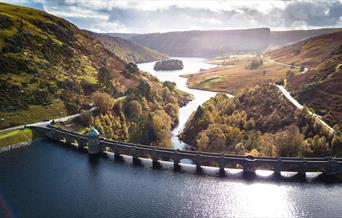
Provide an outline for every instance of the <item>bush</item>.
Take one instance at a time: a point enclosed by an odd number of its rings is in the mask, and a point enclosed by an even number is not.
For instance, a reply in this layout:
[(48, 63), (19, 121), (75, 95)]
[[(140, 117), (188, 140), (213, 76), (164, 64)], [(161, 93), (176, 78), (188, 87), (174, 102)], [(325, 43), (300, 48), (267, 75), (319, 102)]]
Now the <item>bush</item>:
[(171, 91), (173, 91), (176, 87), (176, 83), (175, 82), (165, 81), (164, 83), (163, 81), (163, 86), (166, 87)]
[(77, 118), (77, 122), (83, 126), (88, 127), (91, 125), (92, 121), (92, 113), (91, 111), (87, 111), (82, 113), (81, 113), (79, 117)]
[(253, 59), (250, 63), (246, 68), (250, 70), (254, 70), (256, 69), (262, 65), (263, 65), (263, 63), (262, 59)]

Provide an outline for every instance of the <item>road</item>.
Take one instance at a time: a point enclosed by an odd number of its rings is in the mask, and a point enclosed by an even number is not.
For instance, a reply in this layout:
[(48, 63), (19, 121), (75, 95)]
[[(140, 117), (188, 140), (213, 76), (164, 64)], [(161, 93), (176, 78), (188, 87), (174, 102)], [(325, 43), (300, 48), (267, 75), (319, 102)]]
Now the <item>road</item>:
[[(52, 121), (57, 122), (65, 122), (69, 120), (77, 117), (81, 115), (81, 113), (77, 113), (79, 114), (76, 114), (60, 118), (53, 119), (44, 121), (42, 121), (30, 124), (27, 124), (26, 127), (35, 126), (44, 126), (50, 124)], [(12, 127), (0, 130), (0, 134), (2, 132), (10, 131), (13, 130), (22, 129), (26, 126), (24, 125), (20, 125), (18, 126)], [(91, 112), (97, 109), (97, 107), (94, 107), (89, 110)]]
[[(294, 98), (291, 95), (285, 88), (285, 87), (280, 85), (274, 84), (282, 93), (294, 106), (300, 110), (302, 110), (304, 107)], [(324, 121), (323, 122), (322, 117), (310, 111), (309, 110), (309, 114), (313, 116), (317, 122), (321, 124), (324, 127), (328, 129), (329, 133), (329, 134), (333, 135), (337, 132)], [(298, 66), (286, 64), (275, 61), (271, 59), (266, 59), (274, 63), (284, 66), (292, 67), (301, 68), (301, 66)], [(305, 67), (303, 71), (299, 73), (303, 74), (307, 72), (308, 72), (309, 69)], [(262, 54), (261, 58), (264, 58)]]

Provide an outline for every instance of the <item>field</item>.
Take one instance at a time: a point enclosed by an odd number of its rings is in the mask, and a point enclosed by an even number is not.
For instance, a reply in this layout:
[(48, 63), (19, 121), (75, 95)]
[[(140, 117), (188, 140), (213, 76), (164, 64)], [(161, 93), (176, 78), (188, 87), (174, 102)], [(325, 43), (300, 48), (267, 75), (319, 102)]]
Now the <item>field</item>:
[(52, 104), (47, 106), (41, 106), (37, 105), (33, 106), (30, 106), (28, 110), (17, 111), (13, 112), (0, 112), (0, 129), (8, 128), (9, 127), (27, 124), (34, 123), (42, 120), (67, 116), (66, 108), (64, 106), (63, 102), (60, 100), (54, 100)]
[[(229, 93), (236, 94), (241, 89), (254, 87), (256, 85), (264, 83), (269, 83), (284, 79), (288, 71), (293, 71), (294, 73), (298, 73), (300, 69), (289, 66), (284, 66), (267, 59), (256, 56), (253, 57), (249, 56), (243, 57), (231, 57), (227, 59), (221, 58), (209, 61), (212, 63), (218, 63), (222, 65), (218, 67), (203, 71), (197, 74), (182, 75), (188, 79), (187, 85), (191, 88)], [(259, 62), (259, 65), (253, 66), (252, 62)]]
[(0, 133), (0, 148), (3, 147), (16, 144), (23, 142), (30, 141), (34, 139), (39, 138), (40, 136), (37, 132), (30, 130), (32, 129), (25, 128), (27, 129), (22, 129), (16, 130)]

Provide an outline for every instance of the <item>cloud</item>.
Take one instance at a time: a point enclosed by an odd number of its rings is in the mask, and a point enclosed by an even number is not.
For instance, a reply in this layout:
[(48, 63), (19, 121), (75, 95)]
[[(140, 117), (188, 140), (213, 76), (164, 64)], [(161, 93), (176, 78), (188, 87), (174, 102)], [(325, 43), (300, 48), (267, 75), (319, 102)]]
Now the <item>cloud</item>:
[(246, 0), (242, 1), (222, 0), (214, 0), (210, 1), (202, 0), (195, 1), (191, 0), (176, 1), (168, 0), (124, 1), (106, 0), (15, 0), (14, 3), (41, 8), (48, 12), (65, 18), (73, 22), (81, 28), (103, 32), (160, 32), (180, 30), (199, 29), (203, 30), (210, 29), (220, 29), (264, 27), (270, 27), (273, 29), (290, 29), (328, 27), (342, 27), (342, 0), (321, 0), (313, 1), (305, 0), (283, 1)]

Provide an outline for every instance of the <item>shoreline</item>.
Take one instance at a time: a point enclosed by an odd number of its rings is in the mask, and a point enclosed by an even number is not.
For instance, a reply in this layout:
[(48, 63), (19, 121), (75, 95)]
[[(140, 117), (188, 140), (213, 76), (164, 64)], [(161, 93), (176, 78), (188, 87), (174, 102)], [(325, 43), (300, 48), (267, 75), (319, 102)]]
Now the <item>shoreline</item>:
[(21, 148), (31, 145), (33, 141), (31, 140), (29, 140), (29, 141), (17, 143), (17, 144), (8, 145), (4, 147), (1, 147), (0, 150), (0, 154), (3, 153), (8, 152), (8, 151)]
[(0, 154), (3, 153), (16, 149), (24, 148), (25, 147), (29, 146), (34, 142), (44, 139), (43, 137), (41, 138), (39, 138), (35, 139), (22, 142), (10, 145), (5, 146), (0, 148)]

